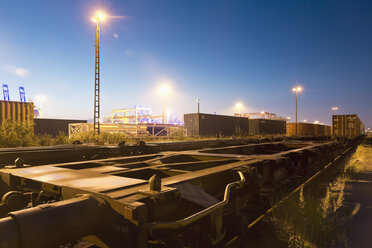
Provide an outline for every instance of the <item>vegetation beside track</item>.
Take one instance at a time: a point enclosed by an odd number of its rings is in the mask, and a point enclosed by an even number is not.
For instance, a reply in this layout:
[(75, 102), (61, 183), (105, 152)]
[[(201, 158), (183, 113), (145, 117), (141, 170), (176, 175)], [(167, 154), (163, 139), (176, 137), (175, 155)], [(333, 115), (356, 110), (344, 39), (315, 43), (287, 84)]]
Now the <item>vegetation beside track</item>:
[(344, 227), (344, 223), (355, 214), (358, 209), (348, 209), (343, 205), (344, 199), (344, 190), (347, 180), (352, 180), (359, 168), (365, 153), (368, 151), (366, 147), (372, 144), (372, 139), (365, 139), (364, 143), (359, 145), (354, 154), (346, 161), (343, 164), (331, 177), (324, 176), (317, 180), (309, 186), (303, 187), (275, 209), (267, 220), (273, 228), (275, 238), (286, 244), (285, 246), (293, 248), (302, 247), (327, 247), (338, 244), (346, 244), (346, 231)]
[[(227, 138), (225, 137), (216, 137), (204, 138), (188, 137), (182, 132), (177, 133), (170, 137), (164, 137), (160, 136), (155, 138), (146, 136), (135, 138), (122, 133), (102, 133), (99, 135), (93, 132), (87, 132), (73, 135), (70, 137), (63, 133), (56, 136), (52, 136), (47, 134), (41, 135), (34, 135), (33, 128), (34, 128), (32, 123), (19, 123), (9, 120), (5, 120), (0, 126), (0, 147), (18, 147), (41, 146), (50, 146), (55, 145), (70, 144), (75, 141), (78, 140), (83, 143), (91, 143), (103, 145), (104, 144), (117, 144), (124, 141), (127, 143), (134, 143), (140, 140), (151, 142), (185, 141), (210, 140), (214, 140), (220, 138)], [(267, 138), (271, 139), (277, 137), (271, 135), (266, 137), (264, 136), (243, 136), (240, 134), (228, 138), (234, 139), (236, 138), (241, 139), (254, 139)]]

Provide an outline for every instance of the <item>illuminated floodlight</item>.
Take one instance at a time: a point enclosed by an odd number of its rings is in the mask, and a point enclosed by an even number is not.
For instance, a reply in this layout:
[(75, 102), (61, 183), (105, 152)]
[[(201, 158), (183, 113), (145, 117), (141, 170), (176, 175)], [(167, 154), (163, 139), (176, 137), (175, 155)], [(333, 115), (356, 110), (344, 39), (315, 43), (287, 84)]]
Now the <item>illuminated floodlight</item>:
[(243, 103), (239, 102), (238, 101), (235, 105), (235, 110), (236, 108), (237, 113), (242, 114), (243, 108), (244, 107)]
[(338, 110), (338, 107), (336, 106), (334, 107), (332, 107), (331, 110), (336, 111)]
[(106, 18), (106, 16), (102, 11), (98, 11), (94, 17), (92, 19), (93, 22), (102, 21)]
[(265, 112), (266, 111), (261, 111), (262, 116)]
[(167, 109), (165, 112), (167, 116), (170, 116), (172, 112), (171, 110)]
[(306, 118), (304, 121), (303, 119), (303, 122), (307, 122)]
[(43, 116), (43, 102), (44, 104), (47, 100), (47, 97), (44, 95), (40, 94), (40, 95), (35, 96), (35, 102), (38, 108), (37, 111), (38, 109), (39, 117), (42, 118)]
[(97, 16), (99, 20), (104, 20), (105, 18), (105, 14), (103, 12), (99, 12), (98, 11)]
[(168, 95), (171, 90), (170, 91), (170, 86), (166, 84), (164, 84), (159, 87), (159, 92), (163, 95)]
[(319, 124), (319, 121), (315, 120), (314, 123), (315, 124)]
[(304, 89), (303, 88), (299, 86), (294, 88), (291, 90), (294, 92), (300, 92)]
[(236, 103), (235, 107), (239, 109), (241, 109), (243, 106), (243, 104), (239, 102), (237, 103)]
[(287, 120), (290, 120), (292, 118), (290, 117), (286, 117)]

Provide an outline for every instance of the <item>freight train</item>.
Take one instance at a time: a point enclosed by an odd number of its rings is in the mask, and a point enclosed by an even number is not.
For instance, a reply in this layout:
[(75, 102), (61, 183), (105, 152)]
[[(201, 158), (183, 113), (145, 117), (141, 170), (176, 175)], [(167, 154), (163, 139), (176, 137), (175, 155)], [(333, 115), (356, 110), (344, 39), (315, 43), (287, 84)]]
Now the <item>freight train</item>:
[(284, 141), (256, 144), (244, 144), (184, 151), (165, 151), (159, 153), (36, 166), (23, 164), (19, 161), (0, 170), (0, 193), (2, 200), (0, 207), (0, 247), (40, 247), (71, 247), (75, 244), (92, 244), (102, 247), (144, 248), (149, 247), (187, 247), (191, 248), (220, 246), (230, 241), (235, 235), (244, 233), (249, 225), (262, 211), (267, 203), (268, 192), (274, 192), (289, 181), (300, 183), (318, 171), (355, 143), (351, 141), (343, 142)]
[(356, 114), (353, 114), (349, 115), (334, 115), (332, 116), (333, 136), (338, 137), (356, 137), (364, 134), (365, 132), (365, 127), (363, 123), (360, 119)]
[(331, 136), (332, 134), (331, 130), (331, 126), (324, 125), (320, 124), (306, 123), (297, 123), (297, 135), (296, 132), (296, 123), (287, 123), (287, 135), (292, 136)]

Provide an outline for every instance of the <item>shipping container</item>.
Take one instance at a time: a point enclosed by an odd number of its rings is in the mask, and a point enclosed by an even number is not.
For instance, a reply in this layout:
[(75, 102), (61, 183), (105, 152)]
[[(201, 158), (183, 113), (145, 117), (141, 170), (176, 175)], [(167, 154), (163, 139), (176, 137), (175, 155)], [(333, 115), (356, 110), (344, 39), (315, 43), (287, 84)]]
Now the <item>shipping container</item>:
[(330, 126), (325, 126), (325, 135), (327, 136), (331, 136), (332, 134), (332, 127)]
[(33, 123), (34, 115), (34, 106), (32, 102), (26, 102), (6, 101), (2, 101), (1, 99), (0, 104), (0, 124), (6, 120), (9, 119), (13, 121), (15, 121), (19, 123), (24, 123), (28, 122)]
[(252, 135), (265, 135), (270, 134), (268, 135), (279, 134), (286, 134), (286, 121), (284, 120), (280, 120), (260, 119), (249, 119), (249, 134)]
[(69, 124), (74, 123), (87, 123), (87, 120), (80, 120), (60, 119), (51, 119), (39, 118), (35, 118), (34, 121), (35, 125), (34, 126), (34, 132), (36, 135), (40, 135), (47, 134), (53, 136), (55, 136), (61, 133), (68, 135), (69, 131)]
[(364, 132), (364, 125), (363, 123), (356, 114), (352, 114), (350, 115), (333, 115), (332, 117), (333, 135), (337, 137), (354, 137), (362, 135)]
[(237, 135), (249, 135), (249, 127), (248, 118), (244, 117), (227, 116), (221, 115), (216, 115), (200, 113), (194, 113), (190, 114), (184, 114), (184, 120), (186, 131), (188, 136), (216, 137), (227, 137)]
[[(299, 136), (330, 136), (331, 134), (331, 127), (326, 125), (317, 124), (309, 123), (298, 123), (297, 126), (298, 129), (297, 134)], [(296, 135), (296, 123), (287, 123), (287, 135), (293, 136)]]

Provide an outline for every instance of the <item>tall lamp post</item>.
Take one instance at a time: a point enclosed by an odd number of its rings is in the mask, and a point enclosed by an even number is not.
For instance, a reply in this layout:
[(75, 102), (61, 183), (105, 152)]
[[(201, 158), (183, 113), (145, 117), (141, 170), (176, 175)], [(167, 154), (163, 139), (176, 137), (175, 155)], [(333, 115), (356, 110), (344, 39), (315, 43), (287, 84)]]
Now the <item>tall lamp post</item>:
[(94, 83), (95, 87), (94, 94), (94, 132), (98, 134), (100, 134), (100, 27), (99, 25), (100, 21), (103, 21), (105, 17), (104, 14), (99, 12), (96, 16), (92, 18), (92, 21), (96, 22), (96, 29), (95, 50), (95, 76)]
[(167, 85), (161, 85), (159, 89), (161, 94), (163, 95), (163, 124), (167, 124), (166, 117), (166, 97), (167, 95), (170, 91), (170, 87)]
[(197, 112), (199, 115), (200, 111), (200, 101), (202, 100), (198, 99), (197, 98), (198, 108), (198, 112)]
[(302, 91), (302, 87), (296, 87), (291, 90), (296, 93), (296, 136), (298, 136), (298, 120), (297, 122), (298, 113), (297, 115), (298, 109), (298, 93)]
[[(333, 111), (335, 116), (336, 115), (339, 108), (336, 106), (332, 107), (331, 106), (332, 113)], [(332, 115), (332, 120), (331, 118), (332, 124), (333, 125), (333, 113)], [(334, 128), (332, 125), (332, 129), (334, 129)]]

